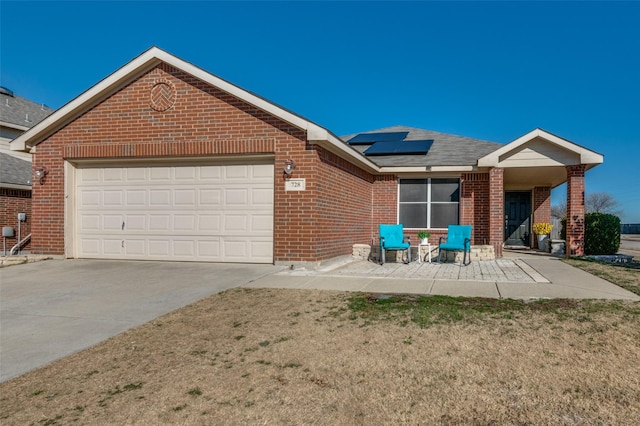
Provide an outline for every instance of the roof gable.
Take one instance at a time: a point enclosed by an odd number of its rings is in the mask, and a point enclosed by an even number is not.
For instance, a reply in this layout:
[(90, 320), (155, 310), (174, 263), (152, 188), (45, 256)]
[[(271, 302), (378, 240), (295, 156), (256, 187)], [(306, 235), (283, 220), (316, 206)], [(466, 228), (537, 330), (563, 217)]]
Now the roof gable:
[(377, 166), (354, 150), (347, 146), (328, 130), (261, 97), (174, 56), (156, 47), (152, 47), (68, 103), (19, 137), (12, 141), (11, 149), (15, 151), (27, 151), (41, 142), (80, 115), (119, 90), (140, 76), (162, 63), (172, 66), (186, 73), (274, 116), (306, 132), (309, 141), (320, 145), (342, 157), (371, 171), (380, 171)]
[(583, 164), (590, 168), (603, 162), (602, 155), (541, 129), (537, 128), (506, 145), (486, 155), (478, 160), (478, 167), (500, 167), (504, 168), (519, 167), (532, 167), (561, 166)]
[(48, 136), (65, 125), (79, 115), (113, 94), (129, 83), (163, 62), (187, 73), (273, 115), (306, 131), (313, 123), (262, 98), (201, 69), (166, 52), (156, 47), (152, 47), (68, 103), (20, 137), (14, 141), (15, 150), (23, 149), (27, 146), (35, 146)]

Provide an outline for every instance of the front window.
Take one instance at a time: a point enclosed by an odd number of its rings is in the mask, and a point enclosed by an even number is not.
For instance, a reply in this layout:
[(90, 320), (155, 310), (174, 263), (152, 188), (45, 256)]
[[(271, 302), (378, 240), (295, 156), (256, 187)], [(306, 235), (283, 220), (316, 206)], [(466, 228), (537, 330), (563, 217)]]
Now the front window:
[(425, 229), (446, 228), (451, 224), (459, 224), (459, 200), (460, 184), (459, 179), (443, 178), (430, 178), (426, 179), (399, 179), (399, 223), (403, 224), (405, 228), (421, 228)]

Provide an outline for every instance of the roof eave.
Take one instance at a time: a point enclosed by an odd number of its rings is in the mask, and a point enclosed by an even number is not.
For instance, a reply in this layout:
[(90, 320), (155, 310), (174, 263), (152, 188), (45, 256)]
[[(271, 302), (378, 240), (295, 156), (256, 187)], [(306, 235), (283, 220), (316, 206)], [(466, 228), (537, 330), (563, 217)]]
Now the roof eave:
[(20, 184), (8, 183), (3, 182), (1, 183), (0, 184), (0, 188), (23, 190), (31, 191), (33, 186), (29, 185)]
[(9, 122), (3, 121), (0, 120), (0, 126), (14, 129), (22, 131), (26, 131), (30, 128), (29, 127)]
[(472, 165), (459, 165), (455, 166), (387, 166), (381, 167), (380, 170), (383, 173), (421, 173), (460, 173), (477, 171), (477, 167)]
[(369, 160), (360, 153), (349, 146), (326, 129), (312, 123), (310, 123), (307, 129), (307, 138), (309, 142), (316, 144), (341, 157), (363, 168), (370, 173), (381, 173), (381, 168)]

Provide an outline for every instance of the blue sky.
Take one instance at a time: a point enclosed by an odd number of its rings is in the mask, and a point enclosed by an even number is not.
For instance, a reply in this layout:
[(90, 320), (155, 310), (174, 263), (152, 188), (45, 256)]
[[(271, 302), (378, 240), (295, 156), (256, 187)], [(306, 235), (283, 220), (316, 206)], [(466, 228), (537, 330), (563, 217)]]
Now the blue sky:
[[(0, 84), (31, 100), (57, 109), (150, 47), (157, 46), (208, 71), (287, 108), (341, 135), (400, 124), (505, 143), (539, 127), (605, 155), (605, 163), (586, 173), (587, 192), (609, 192), (621, 203), (623, 223), (640, 223), (640, 131), (640, 2), (235, 2), (41, 2), (1, 0), (0, 5)], [(564, 186), (553, 191), (553, 203), (565, 197)]]

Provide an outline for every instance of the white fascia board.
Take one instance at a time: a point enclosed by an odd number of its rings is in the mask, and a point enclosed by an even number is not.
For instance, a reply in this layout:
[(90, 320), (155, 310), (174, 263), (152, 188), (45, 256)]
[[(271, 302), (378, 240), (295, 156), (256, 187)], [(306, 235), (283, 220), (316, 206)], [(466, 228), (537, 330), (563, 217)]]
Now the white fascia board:
[(494, 167), (499, 165), (500, 157), (536, 138), (539, 137), (559, 146), (569, 151), (579, 154), (581, 163), (584, 164), (601, 164), (603, 161), (603, 156), (595, 152), (538, 128), (537, 128), (493, 152), (479, 159), (478, 164), (479, 167)]
[(24, 131), (22, 132), (29, 130), (29, 127), (25, 126), (23, 126), (13, 123), (7, 122), (0, 120), (0, 126), (10, 128), (17, 130)]
[(459, 173), (466, 172), (475, 171), (478, 169), (474, 166), (410, 166), (406, 167), (390, 166), (380, 167), (380, 171), (383, 173), (439, 173), (443, 172)]
[(430, 171), (430, 168), (425, 166), (398, 167), (396, 166), (385, 166), (380, 168), (380, 173), (391, 173), (395, 174), (406, 173), (425, 173)]
[(436, 172), (468, 172), (475, 171), (477, 167), (473, 166), (432, 166), (429, 171)]
[(14, 139), (10, 145), (10, 150), (14, 151), (29, 152), (29, 150), (25, 148), (25, 140), (20, 140), (20, 137), (16, 138), (18, 139)]
[(14, 189), (21, 190), (28, 190), (28, 191), (32, 190), (32, 186), (30, 185), (26, 185), (7, 183), (0, 183), (0, 188)]
[(581, 147), (580, 152), (581, 163), (584, 164), (593, 165), (602, 164), (604, 161), (604, 156), (596, 152)]

